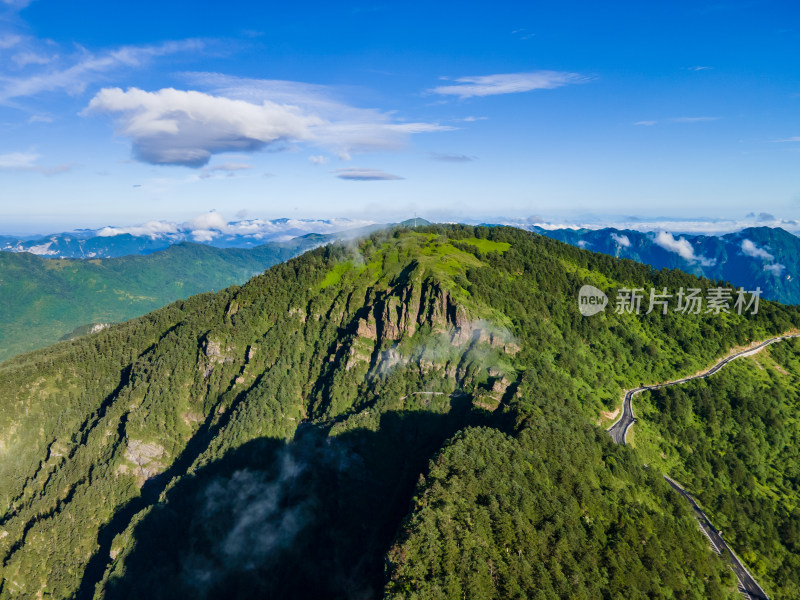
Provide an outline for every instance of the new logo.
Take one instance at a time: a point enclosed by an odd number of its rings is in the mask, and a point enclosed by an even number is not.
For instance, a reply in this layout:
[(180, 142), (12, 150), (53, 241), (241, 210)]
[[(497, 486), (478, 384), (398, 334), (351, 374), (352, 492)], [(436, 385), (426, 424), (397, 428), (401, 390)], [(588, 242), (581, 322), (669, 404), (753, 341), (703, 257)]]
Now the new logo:
[(591, 316), (603, 311), (608, 303), (608, 298), (602, 290), (590, 285), (583, 285), (579, 292), (579, 311), (584, 316)]

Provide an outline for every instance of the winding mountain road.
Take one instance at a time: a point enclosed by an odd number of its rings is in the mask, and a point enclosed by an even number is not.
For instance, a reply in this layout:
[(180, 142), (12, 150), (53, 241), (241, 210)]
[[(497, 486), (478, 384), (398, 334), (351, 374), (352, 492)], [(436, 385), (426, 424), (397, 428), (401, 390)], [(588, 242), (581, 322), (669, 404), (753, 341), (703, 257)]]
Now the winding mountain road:
[(643, 391), (656, 389), (685, 383), (695, 379), (704, 379), (714, 374), (735, 359), (754, 354), (760, 351), (767, 346), (791, 338), (800, 337), (800, 334), (791, 334), (771, 338), (757, 345), (730, 355), (726, 357), (704, 372), (691, 376), (672, 381), (635, 388), (626, 392), (623, 402), (622, 416), (607, 430), (616, 443), (625, 443), (628, 430), (636, 421), (632, 404), (633, 396)]
[[(669, 485), (689, 502), (701, 528), (716, 553), (727, 558), (739, 584), (738, 589), (747, 600), (769, 600), (768, 596), (758, 584), (740, 560), (724, 540), (721, 533), (716, 529), (691, 495), (679, 484), (668, 476), (664, 475)], [(623, 402), (622, 416), (607, 430), (616, 443), (625, 445), (628, 430), (636, 421), (632, 404), (633, 396), (646, 390), (652, 390), (674, 385), (682, 384), (695, 379), (704, 379), (717, 372), (730, 362), (738, 358), (755, 354), (771, 344), (792, 338), (800, 337), (800, 334), (789, 334), (771, 338), (752, 347), (729, 355), (704, 372), (691, 376), (659, 384), (638, 387), (626, 392)]]

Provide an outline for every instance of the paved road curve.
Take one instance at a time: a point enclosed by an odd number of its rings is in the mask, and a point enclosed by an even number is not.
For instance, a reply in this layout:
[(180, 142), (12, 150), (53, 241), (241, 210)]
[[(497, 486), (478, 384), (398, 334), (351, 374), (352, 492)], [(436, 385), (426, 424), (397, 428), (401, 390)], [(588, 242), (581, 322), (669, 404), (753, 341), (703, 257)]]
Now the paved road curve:
[[(665, 475), (665, 480), (690, 503), (702, 531), (708, 539), (714, 551), (727, 558), (739, 582), (739, 590), (747, 600), (768, 600), (768, 596), (761, 588), (740, 560), (723, 539), (721, 534), (712, 524), (693, 498), (674, 480)], [(676, 380), (654, 385), (638, 387), (627, 392), (623, 401), (622, 416), (607, 430), (616, 443), (625, 444), (628, 430), (636, 420), (633, 410), (632, 401), (634, 395), (646, 390), (651, 390), (685, 383), (691, 380), (707, 378), (717, 372), (732, 360), (757, 353), (768, 345), (791, 338), (800, 337), (800, 333), (771, 338), (753, 347), (727, 356), (708, 370), (700, 374)]]

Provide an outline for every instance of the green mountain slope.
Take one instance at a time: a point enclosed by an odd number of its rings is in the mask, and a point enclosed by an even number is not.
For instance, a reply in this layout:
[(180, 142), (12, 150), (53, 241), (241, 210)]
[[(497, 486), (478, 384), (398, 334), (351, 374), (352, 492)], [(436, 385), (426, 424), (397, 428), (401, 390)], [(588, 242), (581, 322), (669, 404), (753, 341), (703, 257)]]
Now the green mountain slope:
[(97, 260), (48, 259), (26, 253), (0, 252), (0, 362), (23, 352), (49, 345), (71, 334), (79, 335), (91, 328), (86, 325), (120, 322), (140, 316), (178, 299), (239, 284), (277, 263), (292, 257), (330, 238), (312, 235), (281, 243), (271, 243), (251, 249), (220, 249), (198, 244), (182, 243), (149, 255)]
[(734, 363), (712, 378), (644, 394), (637, 406), (640, 418), (635, 435), (637, 449), (646, 461), (665, 469), (689, 487), (714, 518), (715, 523), (767, 592), (774, 598), (799, 598), (800, 593), (800, 344), (796, 339), (778, 344), (746, 360)]
[[(659, 476), (646, 473), (629, 447), (615, 447), (595, 423), (601, 411), (617, 405), (621, 388), (697, 370), (734, 345), (787, 330), (797, 322), (797, 309), (764, 302), (757, 315), (617, 315), (610, 311), (587, 319), (577, 312), (577, 291), (587, 282), (614, 294), (617, 287), (709, 287), (712, 283), (677, 271), (659, 272), (512, 228), (431, 227), (419, 231), (397, 228), (354, 243), (317, 249), (277, 266), (239, 286), (178, 302), (130, 322), (0, 364), (0, 598), (45, 596), (58, 598), (191, 597), (366, 597), (389, 596), (423, 597), (435, 587), (448, 597), (490, 598), (492, 586), (527, 591), (538, 581), (542, 598), (569, 597), (564, 578), (588, 594), (606, 597), (727, 597), (735, 588), (725, 564), (708, 549), (687, 508), (672, 497)], [(453, 553), (444, 523), (431, 534), (417, 498), (431, 497), (445, 520), (452, 502), (463, 502), (468, 526), (479, 521), (498, 532), (467, 534)], [(504, 572), (480, 571), (480, 585), (470, 585), (473, 570), (461, 562), (441, 573), (417, 574), (404, 558), (422, 553), (430, 570), (443, 554), (460, 561), (490, 559)], [(509, 522), (487, 525), (510, 495), (520, 501)], [(526, 456), (535, 472), (504, 463), (501, 455)], [(458, 469), (470, 476), (483, 494), (453, 479)], [(564, 509), (552, 512), (555, 498)]]
[[(443, 599), (450, 598), (619, 598), (636, 596), (651, 598), (724, 598), (730, 577), (710, 555), (706, 542), (691, 531), (694, 526), (681, 499), (672, 494), (656, 472), (642, 469), (628, 453), (615, 452), (602, 431), (590, 431), (548, 419), (522, 430), (514, 439), (492, 429), (470, 429), (458, 435), (430, 465), (429, 473), (416, 492), (413, 514), (390, 553), (390, 577), (387, 598)], [(684, 571), (673, 567), (684, 564), (692, 567)]]

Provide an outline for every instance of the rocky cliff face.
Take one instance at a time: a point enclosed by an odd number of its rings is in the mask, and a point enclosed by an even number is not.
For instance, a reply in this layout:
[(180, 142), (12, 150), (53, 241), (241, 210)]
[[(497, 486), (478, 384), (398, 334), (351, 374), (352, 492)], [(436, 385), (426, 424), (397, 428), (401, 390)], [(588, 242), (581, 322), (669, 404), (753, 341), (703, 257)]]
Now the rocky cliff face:
[(467, 328), (471, 327), (467, 310), (456, 301), (449, 290), (445, 289), (434, 280), (423, 280), (417, 279), (374, 294), (374, 299), (363, 307), (368, 315), (358, 318), (356, 331), (359, 337), (371, 340), (380, 346), (387, 342), (396, 342), (404, 338), (411, 338), (421, 328), (426, 327), (430, 332), (451, 333), (453, 342), (460, 343), (467, 341)]
[(436, 389), (445, 389), (483, 398), (482, 407), (496, 409), (509, 386), (517, 377), (510, 363), (520, 348), (509, 330), (475, 314), (456, 293), (432, 277), (424, 276), (422, 270), (415, 270), (409, 277), (388, 288), (367, 290), (362, 305), (343, 319), (342, 327), (348, 332), (331, 352), (328, 379), (335, 382), (334, 371), (343, 368), (364, 392), (370, 383), (389, 377), (395, 370), (402, 369), (424, 379), (438, 377)]

